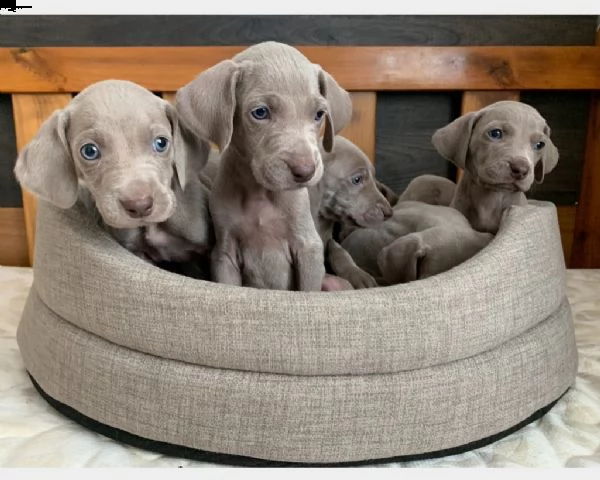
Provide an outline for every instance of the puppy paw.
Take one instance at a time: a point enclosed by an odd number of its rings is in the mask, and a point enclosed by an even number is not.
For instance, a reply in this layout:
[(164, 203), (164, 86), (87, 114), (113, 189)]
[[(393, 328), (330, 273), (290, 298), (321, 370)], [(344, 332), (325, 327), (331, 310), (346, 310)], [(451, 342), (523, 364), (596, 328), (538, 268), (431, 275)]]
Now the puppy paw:
[(362, 270), (355, 270), (350, 274), (346, 277), (349, 282), (353, 287), (354, 289), (373, 288), (378, 286), (377, 282), (371, 275), (366, 272)]

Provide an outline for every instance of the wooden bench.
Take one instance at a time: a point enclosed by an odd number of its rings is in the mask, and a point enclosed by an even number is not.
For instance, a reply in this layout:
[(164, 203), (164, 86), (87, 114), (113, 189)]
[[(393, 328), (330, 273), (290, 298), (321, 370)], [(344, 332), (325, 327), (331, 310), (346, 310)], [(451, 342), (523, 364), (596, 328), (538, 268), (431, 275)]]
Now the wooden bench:
[[(385, 91), (462, 91), (462, 114), (501, 99), (518, 99), (522, 90), (575, 90), (592, 92), (580, 197), (577, 206), (559, 206), (559, 220), (567, 266), (574, 268), (600, 268), (600, 46), (541, 47), (363, 47), (297, 46), (307, 57), (328, 71), (353, 95), (354, 112), (352, 123), (341, 133), (359, 145), (371, 159), (375, 159), (375, 126), (377, 93)], [(64, 107), (77, 92), (94, 82), (110, 78), (129, 79), (167, 98), (201, 71), (241, 51), (241, 47), (116, 47), (0, 48), (0, 93), (11, 94), (18, 151), (28, 142), (53, 110)], [(30, 193), (23, 191), (23, 209), (0, 209), (0, 265), (32, 265), (35, 239), (36, 200)]]

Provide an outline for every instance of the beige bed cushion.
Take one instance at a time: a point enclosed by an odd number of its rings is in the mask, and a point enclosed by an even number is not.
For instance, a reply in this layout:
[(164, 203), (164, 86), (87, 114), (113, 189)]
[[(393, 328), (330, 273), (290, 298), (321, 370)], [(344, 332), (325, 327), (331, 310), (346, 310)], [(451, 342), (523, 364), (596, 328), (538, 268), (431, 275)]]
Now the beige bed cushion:
[(394, 373), (443, 364), (485, 352), (518, 336), (550, 316), (565, 299), (565, 269), (555, 208), (553, 204), (540, 202), (511, 210), (493, 242), (475, 257), (450, 271), (425, 280), (399, 286), (332, 293), (281, 292), (230, 286), (197, 280), (166, 272), (144, 262), (117, 244), (109, 235), (90, 222), (80, 206), (64, 212), (40, 200), (38, 214), (34, 289), (42, 303), (64, 320), (112, 343), (139, 352), (198, 365), (247, 371), (308, 375), (349, 375)]
[(53, 398), (102, 423), (149, 439), (210, 451), (278, 461), (307, 462), (343, 462), (368, 460), (435, 451), (464, 445), (496, 434), (512, 427), (562, 395), (573, 382), (578, 365), (569, 304), (565, 300), (554, 314), (528, 331), (487, 352), (462, 360), (428, 368), (389, 374), (341, 376), (302, 376), (261, 373), (209, 368), (143, 354), (108, 342), (62, 320), (53, 314), (33, 292), (28, 299), (17, 337), (26, 367), (45, 392)]

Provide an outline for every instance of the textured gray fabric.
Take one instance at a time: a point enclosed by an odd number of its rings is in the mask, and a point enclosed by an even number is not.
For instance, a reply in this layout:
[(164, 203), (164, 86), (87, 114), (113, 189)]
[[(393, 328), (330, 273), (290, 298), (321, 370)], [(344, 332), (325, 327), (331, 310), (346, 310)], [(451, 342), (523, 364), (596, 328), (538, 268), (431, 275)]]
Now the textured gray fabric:
[(555, 205), (540, 202), (526, 207), (513, 207), (493, 242), (475, 257), (445, 273), (409, 284), (365, 290), (336, 292), (285, 292), (237, 287), (192, 279), (167, 272), (145, 263), (121, 247), (103, 231), (89, 222), (79, 205), (65, 212), (41, 201), (39, 207), (34, 272), (34, 289), (44, 304), (66, 321), (115, 344), (157, 356), (200, 365), (249, 371), (309, 375), (347, 375), (392, 373), (438, 365), (479, 354), (517, 337), (546, 318), (557, 309), (565, 294), (565, 270)]
[(217, 452), (243, 455), (279, 461), (326, 462), (354, 461), (428, 452), (463, 445), (510, 428), (560, 396), (574, 382), (577, 366), (577, 356), (569, 305), (565, 298), (555, 313), (526, 332), (485, 353), (434, 367), (389, 374), (338, 376), (301, 376), (248, 372), (210, 368), (143, 354), (106, 341), (60, 319), (41, 302), (34, 288), (28, 299), (17, 337), (26, 367), (43, 389), (52, 397), (101, 422), (147, 438)]

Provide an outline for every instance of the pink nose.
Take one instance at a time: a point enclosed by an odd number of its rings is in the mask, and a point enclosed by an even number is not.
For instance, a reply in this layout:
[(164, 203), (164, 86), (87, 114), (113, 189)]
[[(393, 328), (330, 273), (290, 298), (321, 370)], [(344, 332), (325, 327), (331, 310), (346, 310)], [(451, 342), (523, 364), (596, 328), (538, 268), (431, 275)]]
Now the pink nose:
[(140, 198), (120, 199), (119, 201), (127, 213), (133, 218), (142, 218), (147, 216), (151, 213), (153, 205), (153, 198), (149, 196)]
[(511, 172), (512, 177), (519, 180), (525, 177), (529, 172), (530, 168), (528, 162), (524, 159), (518, 159), (510, 160), (509, 165)]

